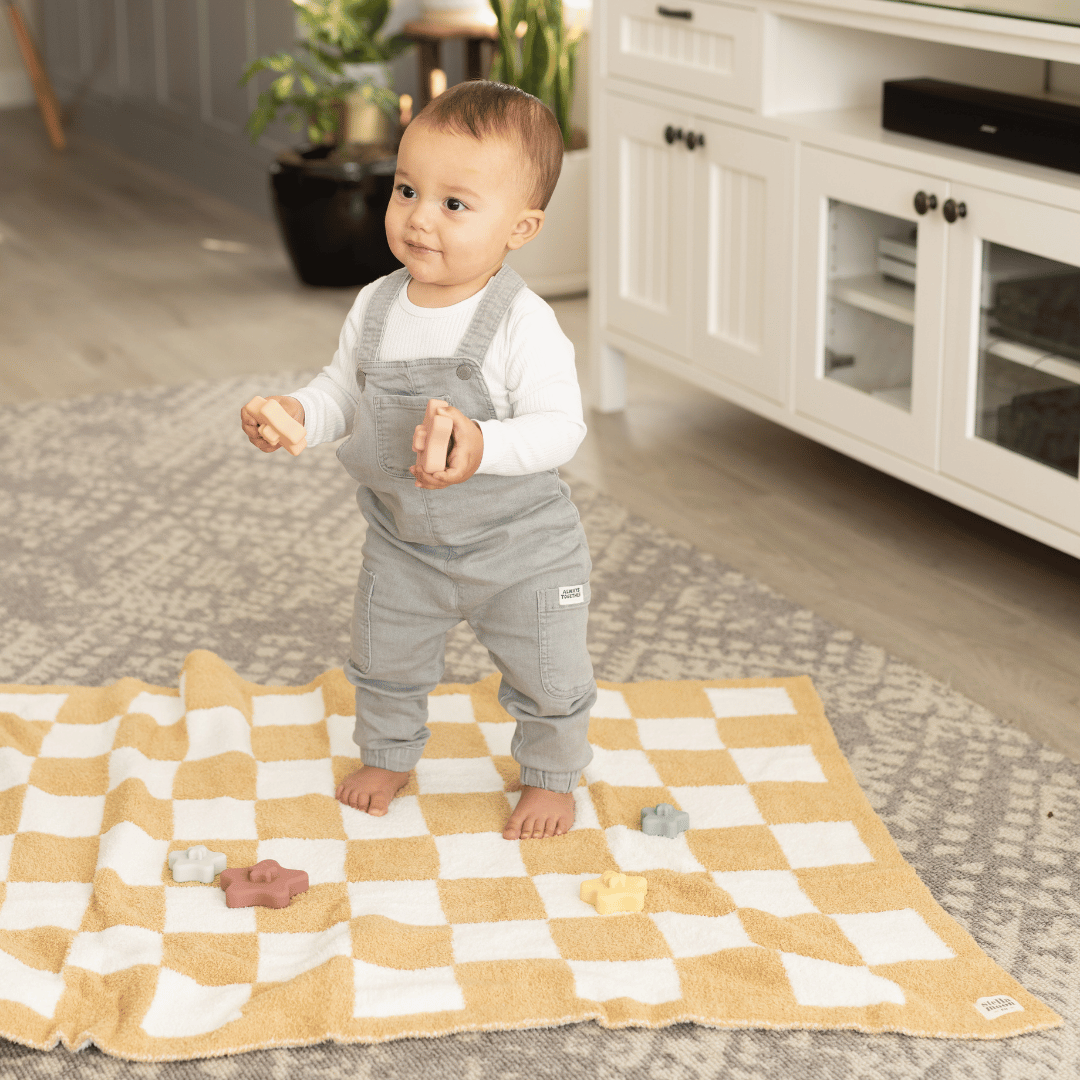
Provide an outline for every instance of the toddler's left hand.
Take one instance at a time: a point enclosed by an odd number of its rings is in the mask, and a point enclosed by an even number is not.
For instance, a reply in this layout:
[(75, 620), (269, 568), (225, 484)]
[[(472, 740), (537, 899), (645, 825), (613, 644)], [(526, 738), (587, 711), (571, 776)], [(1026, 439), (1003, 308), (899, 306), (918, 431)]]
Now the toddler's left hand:
[(439, 489), (466, 481), (475, 473), (482, 460), (484, 440), (480, 426), (453, 406), (442, 411), (453, 420), (452, 442), (446, 469), (432, 473), (425, 472), (419, 462), (409, 469), (415, 478), (415, 486), (427, 489)]

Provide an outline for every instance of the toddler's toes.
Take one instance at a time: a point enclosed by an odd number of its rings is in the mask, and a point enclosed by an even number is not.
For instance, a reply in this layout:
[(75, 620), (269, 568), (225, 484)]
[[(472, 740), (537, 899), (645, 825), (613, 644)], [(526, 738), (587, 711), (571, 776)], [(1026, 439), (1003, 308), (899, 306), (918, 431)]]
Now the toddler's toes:
[(370, 795), (364, 807), (358, 807), (358, 809), (365, 809), (368, 814), (372, 816), (383, 816), (388, 812), (389, 804), (389, 796), (384, 792), (377, 792)]

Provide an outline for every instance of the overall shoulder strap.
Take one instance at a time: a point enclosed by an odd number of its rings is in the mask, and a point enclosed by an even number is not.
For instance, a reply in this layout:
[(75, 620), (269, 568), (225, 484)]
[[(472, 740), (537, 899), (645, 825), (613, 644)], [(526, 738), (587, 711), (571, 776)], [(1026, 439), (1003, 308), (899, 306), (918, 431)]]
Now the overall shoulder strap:
[(525, 282), (511, 267), (504, 265), (492, 279), (458, 347), (457, 354), (481, 362), (503, 317), (520, 290), (525, 287)]
[(385, 277), (376, 290), (366, 307), (357, 354), (357, 365), (362, 370), (377, 359), (389, 311), (400, 290), (409, 278), (408, 270), (403, 267)]

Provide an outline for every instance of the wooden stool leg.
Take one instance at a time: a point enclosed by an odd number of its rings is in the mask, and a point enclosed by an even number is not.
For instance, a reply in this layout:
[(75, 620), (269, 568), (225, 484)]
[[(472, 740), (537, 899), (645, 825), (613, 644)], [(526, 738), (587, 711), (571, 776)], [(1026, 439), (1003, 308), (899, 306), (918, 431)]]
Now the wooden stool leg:
[(424, 40), (418, 43), (419, 76), (420, 88), (420, 110), (431, 100), (430, 90), (431, 73), (438, 65), (439, 61), (438, 48), (438, 42), (431, 40)]
[(482, 78), (481, 50), (482, 38), (466, 38), (466, 80), (476, 80)]
[(9, 18), (37, 99), (38, 105), (54, 149), (61, 150), (65, 148), (66, 141), (61, 122), (59, 106), (43, 64), (19, 11), (12, 0), (7, 1)]

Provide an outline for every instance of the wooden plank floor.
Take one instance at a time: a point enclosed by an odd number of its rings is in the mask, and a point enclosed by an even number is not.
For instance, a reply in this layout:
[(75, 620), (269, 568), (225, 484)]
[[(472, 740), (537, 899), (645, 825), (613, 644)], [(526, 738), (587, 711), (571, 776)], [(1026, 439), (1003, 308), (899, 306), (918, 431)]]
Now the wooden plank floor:
[[(816, 612), (946, 681), (1003, 717), (1080, 761), (1080, 562), (975, 516), (647, 367), (630, 362), (627, 412), (609, 416), (591, 414), (589, 435), (565, 473), (596, 485), (634, 512), (702, 547)], [(15, 110), (0, 115), (0, 405), (159, 384), (317, 368), (329, 360), (355, 290), (307, 290), (294, 279), (272, 224), (75, 136), (66, 155), (51, 152), (33, 111)], [(586, 298), (553, 304), (583, 363), (588, 350)], [(240, 255), (205, 249), (206, 239), (243, 243)], [(267, 393), (287, 390), (270, 377)]]

